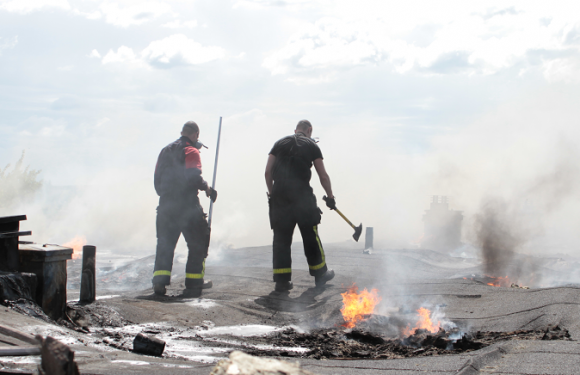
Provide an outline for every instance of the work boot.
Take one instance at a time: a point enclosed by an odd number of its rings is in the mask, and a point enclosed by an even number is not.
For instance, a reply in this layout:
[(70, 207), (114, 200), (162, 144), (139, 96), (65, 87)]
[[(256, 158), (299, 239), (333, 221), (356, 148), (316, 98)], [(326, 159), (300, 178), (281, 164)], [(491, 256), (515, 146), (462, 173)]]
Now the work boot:
[(211, 280), (204, 280), (204, 282), (201, 288), (204, 289), (208, 289), (212, 288), (213, 284)]
[(280, 282), (276, 282), (275, 291), (278, 292), (286, 292), (292, 289), (293, 289), (293, 283), (290, 281), (282, 281)]
[(208, 289), (212, 288), (213, 284), (211, 280), (204, 280), (203, 284), (199, 286), (184, 289), (183, 294), (184, 297), (191, 298), (197, 298), (201, 296), (201, 293), (203, 289)]
[(157, 295), (164, 296), (166, 293), (166, 286), (161, 284), (155, 284), (153, 285), (154, 293)]
[(316, 276), (315, 279), (315, 285), (318, 287), (325, 285), (326, 283), (327, 282), (333, 279), (335, 275), (334, 271), (332, 269), (328, 269), (325, 273), (320, 276)]

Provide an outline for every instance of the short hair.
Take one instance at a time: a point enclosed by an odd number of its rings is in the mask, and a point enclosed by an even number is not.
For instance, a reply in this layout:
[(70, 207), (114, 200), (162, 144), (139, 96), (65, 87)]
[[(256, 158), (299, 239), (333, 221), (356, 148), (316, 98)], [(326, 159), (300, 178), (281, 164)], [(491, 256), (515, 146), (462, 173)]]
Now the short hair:
[(187, 135), (189, 135), (193, 133), (199, 133), (199, 128), (197, 124), (193, 121), (188, 121), (183, 125), (182, 132), (183, 133)]
[(302, 131), (306, 131), (312, 127), (311, 123), (307, 120), (304, 119), (299, 121), (296, 127), (296, 130)]

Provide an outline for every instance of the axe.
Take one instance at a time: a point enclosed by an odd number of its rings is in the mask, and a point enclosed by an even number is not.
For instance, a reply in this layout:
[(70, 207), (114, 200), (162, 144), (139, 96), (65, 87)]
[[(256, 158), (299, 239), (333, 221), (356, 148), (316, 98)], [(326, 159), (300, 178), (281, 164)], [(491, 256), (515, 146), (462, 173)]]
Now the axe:
[[(354, 238), (357, 243), (359, 239), (362, 232), (362, 227), (363, 229), (362, 223), (357, 227), (351, 223), (341, 211), (336, 208), (335, 207), (335, 211), (354, 229), (353, 239)], [(326, 203), (328, 197), (324, 196), (323, 195), (323, 199)]]

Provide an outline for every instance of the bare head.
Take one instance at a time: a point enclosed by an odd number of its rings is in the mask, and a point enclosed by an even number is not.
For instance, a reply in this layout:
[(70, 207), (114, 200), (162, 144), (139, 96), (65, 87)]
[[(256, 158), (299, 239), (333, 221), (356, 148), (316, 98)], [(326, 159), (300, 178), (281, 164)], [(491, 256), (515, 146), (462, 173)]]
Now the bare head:
[(197, 124), (193, 121), (187, 121), (183, 126), (181, 133), (181, 135), (186, 137), (190, 139), (194, 143), (198, 141), (199, 135), (199, 128)]
[(304, 134), (309, 137), (311, 137), (312, 133), (312, 127), (311, 123), (307, 120), (304, 119), (299, 121), (296, 127), (295, 132), (296, 133), (300, 132)]

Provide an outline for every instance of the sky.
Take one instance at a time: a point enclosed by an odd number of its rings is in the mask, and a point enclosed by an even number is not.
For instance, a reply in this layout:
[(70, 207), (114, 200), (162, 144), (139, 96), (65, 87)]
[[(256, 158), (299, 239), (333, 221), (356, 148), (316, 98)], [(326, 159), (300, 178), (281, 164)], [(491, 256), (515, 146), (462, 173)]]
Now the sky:
[[(580, 241), (579, 222), (578, 172), (574, 163), (580, 139), (578, 123), (580, 91), (580, 4), (576, 1), (437, 1), (223, 0), (153, 1), (51, 0), (0, 0), (0, 167), (16, 162), (25, 149), (25, 164), (39, 171), (45, 188), (37, 200), (0, 214), (28, 214), (27, 227), (37, 242), (63, 243), (79, 233), (92, 243), (114, 251), (154, 253), (156, 196), (153, 187), (153, 171), (160, 149), (177, 138), (182, 124), (191, 119), (200, 124), (202, 141), (211, 148), (202, 152), (205, 179), (211, 181), (219, 118), (224, 118), (216, 188), (219, 194), (213, 217), (212, 246), (236, 247), (266, 245), (273, 238), (268, 221), (264, 168), (269, 150), (277, 139), (292, 133), (299, 119), (312, 121), (340, 209), (355, 223), (375, 227), (375, 242), (386, 247), (413, 247), (422, 235), (422, 217), (432, 195), (449, 195), (452, 208), (464, 212), (463, 241), (476, 244), (473, 224), (491, 198), (507, 202), (510, 220), (505, 225), (524, 237), (521, 247), (573, 253)], [(352, 230), (334, 213), (325, 208), (319, 232), (324, 243), (351, 241)], [(319, 200), (324, 193), (315, 175), (311, 183)], [(207, 211), (208, 199), (200, 197)]]

